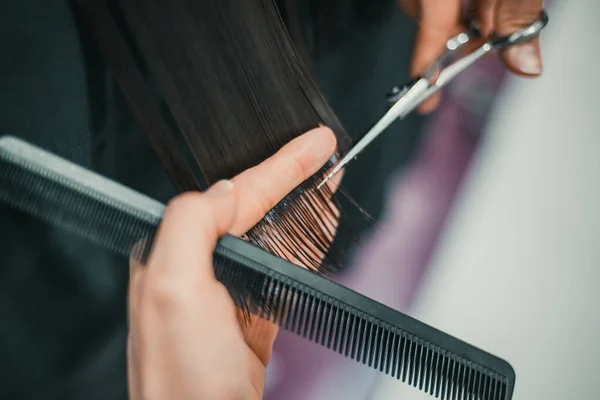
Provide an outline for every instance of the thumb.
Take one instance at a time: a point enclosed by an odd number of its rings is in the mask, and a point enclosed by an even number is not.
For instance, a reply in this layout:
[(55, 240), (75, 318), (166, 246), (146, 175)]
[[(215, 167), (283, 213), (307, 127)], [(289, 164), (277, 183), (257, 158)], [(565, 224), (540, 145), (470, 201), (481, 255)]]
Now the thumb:
[[(421, 18), (411, 66), (411, 73), (413, 77), (424, 74), (427, 69), (437, 58), (443, 51), (448, 39), (458, 33), (460, 26), (461, 1), (435, 0), (423, 0), (421, 4)], [(433, 111), (440, 101), (440, 95), (434, 95), (420, 106), (419, 111), (425, 113)]]
[[(509, 35), (521, 29), (530, 25), (538, 19), (543, 8), (543, 0), (501, 0), (497, 6), (495, 26), (496, 33), (501, 36)], [(539, 76), (542, 72), (542, 63), (539, 38), (509, 48), (502, 52), (501, 56), (508, 69), (515, 73), (525, 76)]]
[(231, 181), (220, 181), (203, 193), (189, 193), (178, 196), (169, 203), (158, 231), (155, 243), (148, 262), (148, 280), (172, 281), (181, 283), (214, 281), (214, 271), (212, 261), (212, 255), (218, 238), (227, 233), (232, 227), (235, 221), (237, 206), (237, 198)]

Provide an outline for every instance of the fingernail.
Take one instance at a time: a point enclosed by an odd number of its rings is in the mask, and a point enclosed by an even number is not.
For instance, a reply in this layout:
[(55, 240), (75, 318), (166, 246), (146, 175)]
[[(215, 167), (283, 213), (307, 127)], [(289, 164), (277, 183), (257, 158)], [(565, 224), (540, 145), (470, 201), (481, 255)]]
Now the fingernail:
[(221, 180), (209, 188), (206, 192), (206, 194), (207, 194), (214, 197), (220, 197), (224, 196), (228, 194), (232, 191), (233, 187), (233, 182), (229, 180)]
[(524, 74), (531, 75), (540, 75), (542, 72), (542, 66), (539, 46), (534, 43), (524, 43), (524, 44), (517, 46), (508, 49), (508, 56), (514, 67)]

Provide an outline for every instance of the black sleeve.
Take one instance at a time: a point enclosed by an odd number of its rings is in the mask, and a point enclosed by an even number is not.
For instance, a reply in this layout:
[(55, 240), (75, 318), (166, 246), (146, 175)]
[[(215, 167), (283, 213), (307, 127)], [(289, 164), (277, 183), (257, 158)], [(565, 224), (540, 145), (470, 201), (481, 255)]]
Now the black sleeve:
[[(120, 326), (125, 326), (126, 261), (114, 259), (111, 255), (77, 238), (52, 229), (4, 207), (0, 207), (0, 340), (0, 399), (68, 398), (59, 394), (72, 375), (97, 355), (103, 345)], [(76, 19), (67, 0), (2, 0), (0, 17), (0, 134), (11, 133), (87, 167), (100, 167), (103, 144), (92, 134), (92, 116), (89, 99), (91, 71), (87, 66)], [(100, 394), (106, 385), (125, 395), (124, 351), (120, 359), (110, 370), (121, 372), (111, 377), (111, 382), (98, 382), (88, 389)], [(104, 88), (104, 83), (100, 80), (91, 87)], [(80, 399), (91, 399), (80, 390)], [(102, 106), (95, 113), (102, 116)]]

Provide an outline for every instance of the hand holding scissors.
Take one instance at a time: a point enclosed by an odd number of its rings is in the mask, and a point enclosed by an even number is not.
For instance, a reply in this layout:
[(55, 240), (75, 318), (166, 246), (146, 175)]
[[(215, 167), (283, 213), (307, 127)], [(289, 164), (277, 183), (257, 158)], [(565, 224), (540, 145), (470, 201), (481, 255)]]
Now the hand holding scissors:
[[(417, 36), (411, 64), (411, 76), (422, 75), (438, 55), (440, 50), (448, 38), (460, 32), (465, 21), (477, 21), (483, 37), (488, 37), (493, 33), (500, 36), (508, 35), (530, 24), (539, 16), (544, 4), (544, 0), (396, 0), (404, 10), (419, 23)], [(531, 77), (540, 75), (542, 71), (542, 60), (540, 51), (539, 40), (534, 39), (519, 46), (512, 46), (507, 51), (501, 52), (500, 57), (507, 68), (518, 75)], [(432, 111), (439, 102), (441, 93), (437, 93), (418, 107), (418, 111), (426, 113)]]
[(319, 186), (319, 188), (323, 185), (353, 159), (397, 119), (403, 119), (450, 82), (455, 77), (488, 53), (495, 51), (503, 51), (528, 42), (537, 38), (542, 30), (548, 23), (548, 14), (542, 10), (538, 19), (529, 26), (505, 36), (498, 36), (493, 33), (485, 43), (470, 53), (454, 61), (455, 55), (465, 46), (481, 36), (480, 28), (473, 23), (470, 29), (448, 40), (444, 51), (429, 67), (424, 74), (413, 80), (401, 88), (394, 88), (388, 99), (392, 105), (388, 111), (355, 145), (336, 165)]

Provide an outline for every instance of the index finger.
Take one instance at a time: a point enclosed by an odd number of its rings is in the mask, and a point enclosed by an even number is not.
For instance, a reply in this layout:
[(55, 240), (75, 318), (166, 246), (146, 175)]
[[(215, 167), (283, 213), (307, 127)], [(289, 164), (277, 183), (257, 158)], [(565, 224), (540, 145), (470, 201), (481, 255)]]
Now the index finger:
[[(234, 227), (230, 230), (230, 234), (239, 235), (244, 234), (263, 218), (265, 214), (284, 198), (287, 194), (320, 169), (327, 161), (335, 151), (336, 143), (335, 137), (329, 128), (317, 128), (291, 141), (274, 155), (257, 166), (247, 170), (233, 179), (240, 209), (238, 213)], [(251, 316), (251, 324), (245, 324), (244, 316), (238, 315), (247, 345), (265, 366), (270, 358), (273, 345), (278, 329), (272, 322), (255, 316)], [(335, 179), (332, 184), (337, 184)]]
[(239, 199), (238, 205), (243, 208), (243, 212), (239, 212), (233, 227), (229, 232), (234, 235), (241, 235), (245, 233), (260, 221), (265, 215), (270, 210), (295, 188), (318, 171), (327, 161), (335, 151), (336, 139), (332, 131), (324, 126), (312, 130), (291, 141), (274, 155), (260, 164), (243, 172), (233, 179), (236, 192), (241, 195)]

